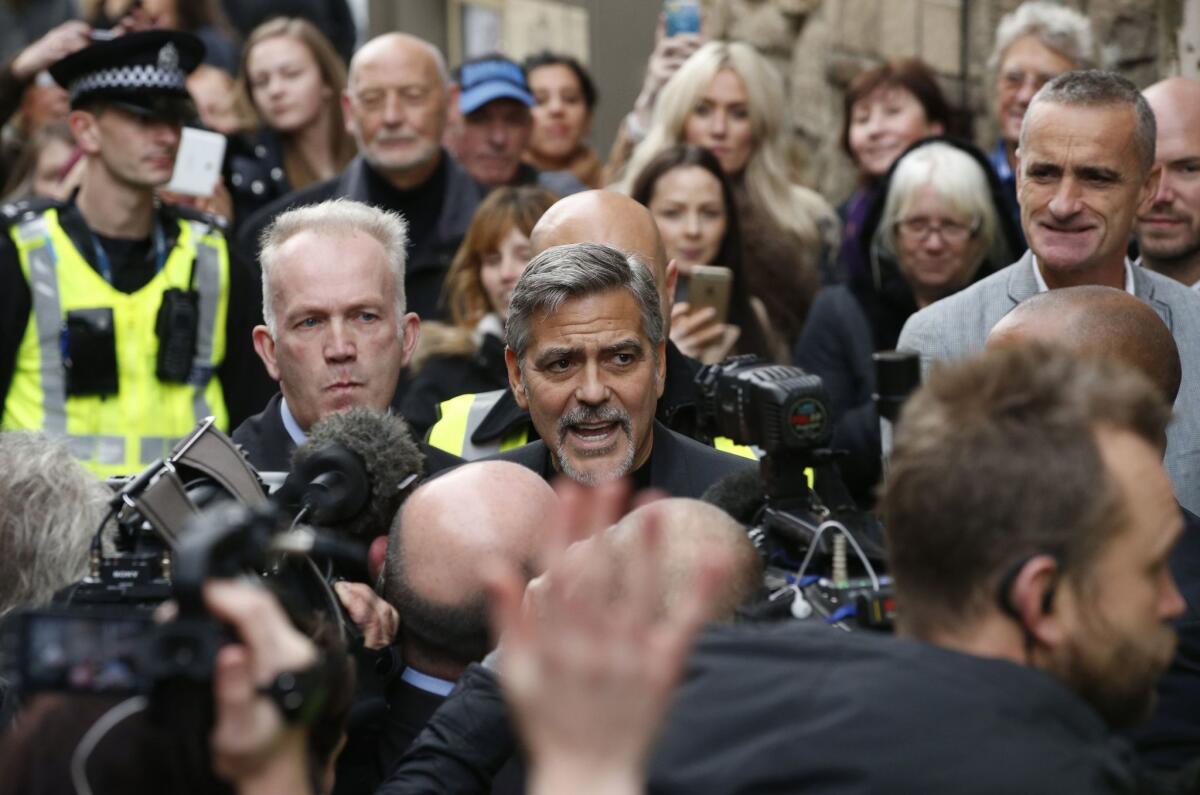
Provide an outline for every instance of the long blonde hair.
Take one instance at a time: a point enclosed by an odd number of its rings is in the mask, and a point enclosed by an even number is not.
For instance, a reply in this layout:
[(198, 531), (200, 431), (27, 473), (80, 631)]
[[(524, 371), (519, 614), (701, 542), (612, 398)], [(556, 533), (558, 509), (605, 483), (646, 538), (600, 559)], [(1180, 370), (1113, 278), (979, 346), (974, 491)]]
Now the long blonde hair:
[(755, 145), (741, 177), (747, 194), (757, 211), (766, 213), (778, 227), (815, 246), (821, 239), (816, 218), (828, 212), (828, 205), (815, 192), (793, 183), (787, 150), (787, 137), (790, 129), (783, 81), (771, 64), (751, 46), (742, 42), (711, 41), (697, 50), (664, 85), (656, 101), (650, 128), (645, 138), (634, 150), (616, 187), (629, 194), (634, 179), (654, 157), (667, 148), (684, 142), (685, 123), (720, 70), (728, 68), (740, 77), (747, 93), (752, 133)]

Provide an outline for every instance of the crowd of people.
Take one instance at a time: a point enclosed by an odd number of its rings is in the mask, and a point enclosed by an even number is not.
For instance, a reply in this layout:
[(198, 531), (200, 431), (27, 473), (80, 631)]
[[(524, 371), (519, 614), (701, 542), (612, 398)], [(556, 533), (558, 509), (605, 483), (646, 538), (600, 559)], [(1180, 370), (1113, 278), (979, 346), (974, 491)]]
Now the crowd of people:
[[(212, 690), (199, 760), (174, 745), (155, 698), (28, 692), (0, 677), (0, 793), (145, 791), (338, 794), (573, 792), (1200, 792), (1200, 254), (1200, 81), (1170, 75), (1142, 89), (1104, 66), (1089, 18), (1055, 2), (1028, 0), (999, 21), (986, 85), (1000, 138), (977, 147), (928, 64), (906, 57), (865, 68), (846, 85), (840, 140), (859, 177), (850, 196), (824, 196), (797, 180), (784, 77), (750, 44), (658, 29), (640, 91), (603, 160), (591, 124), (605, 88), (571, 55), (543, 51), (520, 62), (496, 52), (451, 65), (436, 46), (406, 32), (385, 32), (358, 45), (344, 2), (296, 4), (293, 16), (272, 16), (269, 3), (94, 0), (76, 18), (53, 2), (5, 12), (38, 28), (0, 69), (0, 173), (6, 185), (0, 253), (0, 631), (19, 627), (21, 611), (59, 602), (117, 543), (95, 531), (125, 509), (106, 486), (157, 467), (208, 417), (258, 473), (286, 473), (326, 420), (362, 410), (402, 417), (419, 471), (364, 541), (367, 577), (330, 583), (348, 632), (332, 633), (259, 585), (216, 578), (204, 587), (206, 609), (231, 628), (204, 684)], [(757, 517), (778, 476), (758, 448), (714, 423), (703, 368), (743, 354), (820, 376), (820, 409), (790, 407), (789, 424), (829, 423), (816, 489), (829, 509), (877, 519), (897, 607), (894, 633), (855, 632), (762, 609), (786, 591), (799, 601), (806, 560), (779, 591), (769, 587)], [(226, 148), (210, 191), (168, 190), (187, 126), (218, 134)], [(924, 376), (894, 425), (881, 421), (876, 353), (913, 351)]]

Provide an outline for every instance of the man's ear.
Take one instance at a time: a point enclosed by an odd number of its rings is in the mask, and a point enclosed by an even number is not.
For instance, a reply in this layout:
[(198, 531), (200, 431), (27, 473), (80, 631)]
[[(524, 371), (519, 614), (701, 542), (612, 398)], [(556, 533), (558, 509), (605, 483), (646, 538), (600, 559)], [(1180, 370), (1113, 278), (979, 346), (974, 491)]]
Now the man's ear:
[(1053, 555), (1041, 554), (1029, 557), (1012, 580), (1007, 594), (1001, 594), (1002, 599), (1007, 597), (1009, 607), (1026, 631), (1043, 646), (1053, 648), (1059, 646), (1065, 638), (1065, 629), (1058, 606), (1057, 591), (1061, 578), (1061, 567)]
[(275, 354), (275, 342), (267, 326), (263, 325), (256, 325), (252, 332), (253, 344), (258, 355), (263, 362), (270, 377), (276, 381), (280, 381), (280, 372), (277, 366)]
[(78, 146), (85, 154), (94, 155), (100, 152), (101, 145), (100, 136), (97, 124), (97, 117), (89, 110), (72, 110), (68, 115), (67, 119), (68, 125)]
[(662, 308), (665, 319), (669, 322), (671, 315), (671, 309), (674, 303), (679, 275), (677, 261), (674, 258), (667, 263), (665, 274), (665, 298), (666, 304)]
[(1140, 215), (1148, 213), (1152, 206), (1155, 198), (1157, 194), (1163, 171), (1161, 163), (1155, 163), (1146, 178), (1139, 194), (1137, 209), (1137, 214)]
[(505, 360), (510, 388), (519, 407), (524, 410), (528, 410), (528, 400), (526, 399), (523, 378), (516, 354), (511, 349), (506, 347), (505, 352)]
[(667, 367), (666, 358), (666, 338), (657, 345), (656, 369), (655, 374), (656, 397), (661, 398), (665, 388), (665, 380)]
[(343, 121), (346, 133), (354, 136), (356, 131), (355, 128), (356, 123), (354, 109), (349, 87), (347, 87), (341, 94), (340, 99), (343, 116)]
[(406, 366), (411, 359), (420, 337), (420, 321), (417, 313), (407, 312), (401, 320), (401, 338), (402, 352), (401, 367)]

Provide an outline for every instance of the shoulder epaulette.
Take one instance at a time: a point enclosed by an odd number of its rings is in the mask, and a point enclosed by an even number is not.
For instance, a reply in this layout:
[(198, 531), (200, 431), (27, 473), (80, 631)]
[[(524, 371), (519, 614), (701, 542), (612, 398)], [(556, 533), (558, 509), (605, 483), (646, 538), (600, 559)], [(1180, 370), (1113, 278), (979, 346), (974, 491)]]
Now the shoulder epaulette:
[(191, 221), (201, 222), (223, 233), (227, 233), (229, 224), (227, 219), (222, 216), (185, 205), (164, 204), (163, 209), (169, 212), (177, 214), (180, 218)]
[(42, 197), (35, 197), (6, 203), (0, 204), (0, 216), (6, 226), (25, 220), (53, 208), (56, 209), (64, 206), (64, 202), (54, 199)]

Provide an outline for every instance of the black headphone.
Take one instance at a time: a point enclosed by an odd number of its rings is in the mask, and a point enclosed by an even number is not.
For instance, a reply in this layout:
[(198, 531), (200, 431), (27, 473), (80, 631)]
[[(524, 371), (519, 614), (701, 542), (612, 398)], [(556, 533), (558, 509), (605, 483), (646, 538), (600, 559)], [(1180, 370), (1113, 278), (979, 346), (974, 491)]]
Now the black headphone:
[[(1038, 555), (1047, 554), (1054, 559), (1061, 570), (1061, 559), (1059, 555), (1052, 553), (1035, 553), (1019, 559), (1010, 566), (999, 582), (996, 596), (998, 604), (1003, 611), (1019, 623), (1022, 619), (1012, 600), (1011, 590), (1019, 573), (1029, 561)], [(1052, 582), (1043, 595), (1040, 607), (1042, 614), (1049, 614), (1052, 610), (1056, 586), (1056, 582)]]

